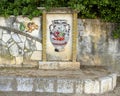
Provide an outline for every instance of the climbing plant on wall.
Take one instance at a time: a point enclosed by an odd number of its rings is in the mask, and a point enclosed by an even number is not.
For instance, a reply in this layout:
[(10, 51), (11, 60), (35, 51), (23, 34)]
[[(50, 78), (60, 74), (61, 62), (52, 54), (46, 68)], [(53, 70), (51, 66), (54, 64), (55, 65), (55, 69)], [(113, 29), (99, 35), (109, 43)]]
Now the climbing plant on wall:
[(106, 20), (104, 21), (116, 22), (120, 22), (120, 0), (0, 0), (0, 15), (4, 16), (15, 15), (15, 16), (20, 15), (26, 16), (26, 15), (31, 18), (37, 16), (41, 15), (42, 11), (37, 9), (37, 7), (44, 7), (48, 9), (55, 7), (69, 7), (73, 9), (78, 11), (79, 13), (78, 17), (79, 16), (81, 18), (100, 18)]
[(79, 16), (80, 16), (84, 18), (100, 18), (106, 20), (104, 21), (116, 22), (120, 22), (120, 5), (119, 7), (120, 3), (120, 0), (114, 0), (116, 1), (112, 0), (70, 0), (68, 3), (71, 8), (72, 6), (72, 8), (77, 10), (81, 12), (79, 12)]
[(114, 39), (118, 39), (119, 38), (120, 40), (120, 22), (119, 25), (118, 23), (116, 27), (114, 31), (113, 29), (112, 36)]
[[(114, 22), (120, 23), (120, 0), (0, 0), (0, 15), (3, 16), (8, 17), (9, 15), (13, 15), (17, 16), (19, 15), (28, 16), (30, 19), (36, 16), (40, 16), (42, 14), (42, 10), (38, 10), (37, 7), (45, 7), (48, 11), (50, 8), (59, 7), (69, 7), (73, 9), (78, 11), (78, 17), (83, 18), (99, 18), (105, 21)], [(115, 34), (119, 35), (118, 32)], [(117, 29), (119, 28), (118, 26)], [(117, 37), (119, 36), (114, 36)]]
[(9, 15), (13, 15), (18, 16), (19, 15), (28, 16), (30, 18), (37, 16), (40, 16), (42, 12), (40, 11), (42, 10), (38, 10), (37, 7), (38, 5), (39, 7), (38, 1), (40, 0), (1, 0), (0, 3), (0, 15), (3, 16), (8, 17)]

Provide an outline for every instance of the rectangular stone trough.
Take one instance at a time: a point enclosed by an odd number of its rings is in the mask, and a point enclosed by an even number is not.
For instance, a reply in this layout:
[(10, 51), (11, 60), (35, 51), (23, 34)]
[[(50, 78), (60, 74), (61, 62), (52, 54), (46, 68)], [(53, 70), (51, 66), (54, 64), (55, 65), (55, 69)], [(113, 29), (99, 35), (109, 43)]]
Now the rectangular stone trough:
[(5, 92), (12, 92), (10, 91), (17, 92), (38, 92), (42, 93), (44, 92), (57, 93), (74, 94), (96, 94), (101, 93), (99, 94), (106, 92), (111, 91), (115, 88), (116, 84), (116, 81), (117, 75), (114, 73), (105, 77), (94, 79), (82, 79), (78, 78), (56, 77), (26, 77), (18, 76), (20, 77), (14, 76), (15, 77), (9, 76), (0, 76), (0, 91)]

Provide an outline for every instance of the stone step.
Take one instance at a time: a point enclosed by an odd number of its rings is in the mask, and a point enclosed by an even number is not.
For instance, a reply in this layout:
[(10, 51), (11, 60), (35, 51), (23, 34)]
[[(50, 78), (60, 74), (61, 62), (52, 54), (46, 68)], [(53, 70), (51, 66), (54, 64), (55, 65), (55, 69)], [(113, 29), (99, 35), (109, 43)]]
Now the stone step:
[(22, 70), (24, 69), (1, 69), (0, 72), (0, 91), (3, 92), (32, 92), (41, 93), (62, 94), (74, 94), (78, 95), (83, 94), (101, 94), (110, 91), (114, 90), (115, 86), (116, 88), (117, 73), (116, 73), (104, 68), (86, 68), (88, 69), (76, 70), (44, 70), (28, 69)]

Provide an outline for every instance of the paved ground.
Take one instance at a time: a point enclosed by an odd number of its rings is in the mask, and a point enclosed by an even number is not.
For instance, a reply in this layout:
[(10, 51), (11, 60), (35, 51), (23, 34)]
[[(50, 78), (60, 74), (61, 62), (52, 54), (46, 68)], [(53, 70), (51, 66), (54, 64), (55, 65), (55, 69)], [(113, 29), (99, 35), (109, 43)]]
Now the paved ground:
[(41, 70), (33, 68), (29, 69), (31, 68), (0, 68), (0, 76), (16, 76), (31, 77), (61, 77), (74, 78), (87, 79), (98, 78), (106, 76), (112, 73), (114, 73), (114, 71), (109, 68), (103, 67), (82, 67), (81, 69), (75, 70)]
[[(66, 70), (66, 72), (61, 72), (65, 74), (62, 74), (56, 70), (57, 71), (52, 72), (54, 71), (41, 70), (31, 69), (21, 69), (23, 70), (19, 69), (5, 69), (7, 68), (3, 69), (5, 68), (0, 69), (0, 75), (3, 76), (10, 76), (8, 75), (15, 76), (13, 75), (18, 76), (31, 76), (35, 77), (39, 76), (37, 77), (42, 76), (54, 76), (59, 75), (60, 77), (65, 76), (67, 76), (71, 78), (71, 76), (76, 78), (80, 76), (83, 78), (90, 78), (98, 76), (103, 76), (109, 74), (109, 71), (106, 71), (106, 68), (97, 68), (95, 67), (93, 72), (93, 68), (85, 68), (87, 67), (83, 68), (82, 67), (81, 71), (77, 71), (71, 70), (72, 71)], [(49, 93), (45, 93), (29, 92), (0, 92), (0, 96), (120, 96), (120, 78), (119, 76), (117, 82), (117, 86), (114, 90), (114, 91), (102, 94), (98, 94), (94, 95), (93, 94), (89, 95), (84, 94), (80, 95), (63, 94)], [(83, 75), (86, 74), (86, 76)], [(67, 75), (66, 73), (67, 71)], [(73, 75), (74, 73), (74, 77)]]

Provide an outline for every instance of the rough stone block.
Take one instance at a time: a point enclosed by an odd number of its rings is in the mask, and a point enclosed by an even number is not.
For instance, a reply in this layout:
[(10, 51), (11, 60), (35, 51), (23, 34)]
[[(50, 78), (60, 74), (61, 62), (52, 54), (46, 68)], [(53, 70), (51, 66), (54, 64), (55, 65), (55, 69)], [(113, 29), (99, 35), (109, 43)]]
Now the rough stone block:
[(16, 59), (16, 64), (22, 64), (23, 62), (23, 57), (22, 56), (20, 57), (15, 57)]
[(19, 33), (19, 36), (22, 42), (24, 43), (26, 40), (26, 36), (20, 35)]
[(11, 39), (13, 38), (9, 39), (7, 43), (7, 47), (10, 47), (15, 43), (13, 39)]
[(42, 51), (35, 51), (32, 53), (31, 60), (42, 60)]
[(28, 60), (24, 58), (22, 67), (28, 67), (29, 68), (38, 67), (38, 62), (33, 60), (29, 60), (28, 58)]
[(0, 65), (4, 64), (7, 68), (7, 64), (8, 66), (11, 65), (11, 66), (15, 65), (15, 58), (8, 59), (4, 58), (3, 58), (0, 57), (1, 61), (0, 59)]
[(73, 93), (74, 89), (74, 87), (73, 82), (74, 84), (73, 80), (63, 79), (59, 79), (61, 80), (57, 80), (57, 92), (60, 93)]
[(18, 77), (17, 80), (17, 91), (28, 91), (28, 92), (33, 90), (33, 78), (24, 78), (20, 77), (22, 78)]
[(19, 54), (19, 49), (17, 45), (17, 44), (14, 43), (14, 44), (10, 46), (9, 50), (11, 55), (14, 56), (18, 56)]
[(13, 82), (14, 78), (10, 77), (4, 77), (0, 76), (0, 91), (13, 91)]
[(101, 93), (107, 92), (111, 90), (112, 90), (112, 77), (108, 77), (110, 76), (106, 77), (100, 78), (101, 87), (100, 91), (101, 89)]
[(5, 43), (6, 42), (11, 38), (11, 35), (9, 34), (3, 34), (2, 39)]
[(58, 63), (56, 62), (52, 63), (54, 62), (39, 62), (39, 69), (58, 69)]
[(35, 41), (30, 39), (31, 38), (26, 38), (26, 41), (23, 43), (25, 43), (25, 47), (28, 51), (28, 49), (32, 51), (35, 50), (36, 50)]
[(76, 83), (76, 93), (81, 94), (83, 93), (83, 82), (84, 84), (83, 80), (77, 80)]
[(0, 25), (5, 26), (6, 26), (6, 24), (5, 20), (6, 22), (5, 18), (1, 16), (0, 19)]
[(37, 92), (54, 92), (54, 79), (49, 79), (51, 78), (47, 79), (43, 78), (44, 79), (41, 78), (36, 79), (36, 82), (34, 84), (36, 93)]
[(7, 30), (3, 30), (3, 34), (8, 34), (8, 31)]
[(36, 46), (37, 50), (42, 50), (42, 44), (41, 43), (36, 41)]
[(89, 80), (85, 80), (84, 83), (85, 84), (84, 87), (84, 91), (86, 94), (99, 93), (100, 91), (100, 86), (99, 81), (95, 80), (87, 79)]
[(18, 43), (18, 45), (23, 51), (25, 47), (23, 46), (25, 46), (23, 42), (22, 43)]
[(18, 43), (22, 42), (18, 34), (12, 34), (12, 39), (16, 42)]
[(62, 61), (59, 65), (59, 68), (62, 69), (80, 69), (80, 62), (63, 62), (62, 64)]
[(2, 31), (4, 30), (0, 29), (0, 39), (2, 39), (3, 32)]
[(117, 74), (114, 73), (108, 76), (112, 77), (112, 88), (114, 89), (116, 86), (117, 78)]

